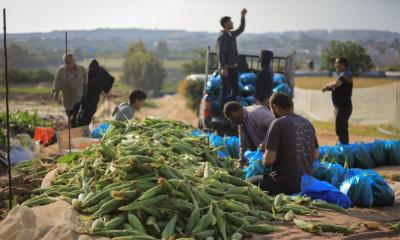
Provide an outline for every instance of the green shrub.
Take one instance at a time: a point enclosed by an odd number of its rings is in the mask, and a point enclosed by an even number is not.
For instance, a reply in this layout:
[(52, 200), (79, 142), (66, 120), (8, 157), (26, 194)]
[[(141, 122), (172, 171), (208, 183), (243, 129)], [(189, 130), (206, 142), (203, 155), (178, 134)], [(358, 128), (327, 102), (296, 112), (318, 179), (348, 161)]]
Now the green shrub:
[[(13, 69), (9, 69), (8, 74), (8, 80), (9, 84), (29, 84), (44, 83), (48, 83), (53, 81), (54, 77), (49, 71), (40, 69), (41, 70), (25, 70)], [(4, 82), (5, 81), (4, 76), (4, 72), (1, 72), (0, 78), (0, 82)]]
[(203, 94), (204, 82), (201, 80), (184, 80), (179, 83), (178, 90), (178, 94), (179, 94), (185, 97), (186, 101), (186, 106), (193, 111), (197, 112), (198, 109), (200, 105), (201, 99)]

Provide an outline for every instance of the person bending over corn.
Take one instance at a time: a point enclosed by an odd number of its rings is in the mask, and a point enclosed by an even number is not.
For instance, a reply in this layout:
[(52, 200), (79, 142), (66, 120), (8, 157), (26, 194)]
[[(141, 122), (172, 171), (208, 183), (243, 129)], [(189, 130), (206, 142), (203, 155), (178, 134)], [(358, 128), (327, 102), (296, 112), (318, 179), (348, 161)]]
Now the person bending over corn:
[(239, 103), (235, 101), (231, 101), (226, 103), (224, 107), (224, 114), (227, 119), (229, 119), (238, 126), (239, 133), (240, 145), (239, 166), (242, 167), (246, 162), (244, 159), (244, 152), (248, 149), (255, 151), (258, 147), (264, 152), (267, 138), (267, 134), (272, 121), (274, 120), (274, 117), (270, 110), (265, 106), (261, 105), (256, 105), (244, 107)]
[(134, 112), (139, 110), (142, 108), (147, 97), (146, 93), (141, 90), (135, 90), (130, 93), (129, 98), (129, 103), (121, 103), (120, 105), (116, 106), (112, 114), (115, 120), (122, 121), (126, 121), (132, 119), (134, 116)]
[(256, 176), (248, 179), (251, 183), (259, 186), (262, 190), (267, 191), (271, 194), (275, 195), (280, 193), (289, 194), (297, 193), (301, 191), (300, 187), (301, 177), (305, 174), (312, 175), (312, 162), (319, 157), (319, 146), (313, 125), (306, 119), (294, 113), (293, 100), (284, 94), (277, 92), (272, 95), (270, 99), (270, 107), (276, 118), (272, 123), (268, 133), (266, 149), (264, 156), (263, 163), (268, 166), (272, 166), (272, 171), (268, 174)]

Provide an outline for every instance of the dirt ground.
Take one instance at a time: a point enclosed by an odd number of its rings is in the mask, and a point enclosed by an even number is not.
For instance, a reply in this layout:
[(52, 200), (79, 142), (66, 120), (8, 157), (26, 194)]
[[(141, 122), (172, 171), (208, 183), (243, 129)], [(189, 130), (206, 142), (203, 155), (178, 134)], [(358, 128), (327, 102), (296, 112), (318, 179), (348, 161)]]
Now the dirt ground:
[[(385, 224), (400, 221), (400, 182), (396, 182), (389, 180), (391, 176), (400, 172), (400, 166), (387, 166), (374, 169), (382, 175), (387, 177), (396, 195), (396, 201), (395, 205), (391, 207), (375, 208), (351, 208), (348, 213), (343, 214), (321, 211), (315, 216), (299, 216), (307, 220), (324, 221), (349, 226), (354, 223), (360, 223), (366, 221), (378, 221), (380, 225), (379, 229), (375, 230), (369, 230), (362, 226), (356, 233), (350, 236), (344, 236), (340, 234), (326, 234), (318, 236), (306, 233), (297, 228), (291, 223), (282, 223), (276, 224), (282, 227), (284, 231), (268, 235), (256, 235), (251, 239), (328, 239), (380, 239), (400, 239), (400, 233), (389, 232)], [(197, 124), (197, 118), (196, 114), (186, 108), (183, 97), (177, 95), (151, 100), (155, 103), (156, 107), (144, 107), (141, 111), (137, 112), (137, 117), (142, 118), (148, 116), (166, 117), (184, 122), (193, 125), (195, 128)], [(32, 102), (15, 102), (12, 106), (18, 109), (38, 109), (42, 113), (62, 115), (62, 106), (43, 107), (39, 104)], [(323, 129), (316, 129), (320, 145), (334, 145), (337, 141), (337, 137), (333, 132)], [(110, 118), (110, 114), (116, 103), (111, 101), (107, 101), (99, 107), (96, 115), (98, 120)], [(365, 137), (354, 135), (350, 135), (351, 142), (358, 141), (373, 141), (374, 137)]]

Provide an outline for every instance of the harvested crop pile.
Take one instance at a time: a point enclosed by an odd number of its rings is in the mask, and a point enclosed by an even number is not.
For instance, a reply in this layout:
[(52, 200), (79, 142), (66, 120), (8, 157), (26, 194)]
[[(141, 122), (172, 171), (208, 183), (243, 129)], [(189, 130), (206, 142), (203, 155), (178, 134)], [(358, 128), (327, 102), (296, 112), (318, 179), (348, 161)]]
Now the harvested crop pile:
[[(36, 158), (31, 160), (22, 162), (18, 164), (12, 168), (12, 186), (13, 200), (13, 204), (21, 203), (25, 201), (30, 198), (31, 190), (38, 188), (41, 184), (43, 179), (47, 172), (48, 172), (55, 167), (53, 164), (45, 163), (40, 158)], [(0, 199), (3, 201), (0, 201), (0, 219), (5, 217), (6, 213), (8, 210), (8, 175), (3, 175), (0, 179)]]
[[(279, 227), (264, 223), (256, 223), (260, 220), (292, 222), (298, 214), (314, 214), (317, 208), (343, 212), (342, 208), (320, 201), (316, 202), (304, 197), (279, 195), (272, 197), (240, 178), (234, 176), (234, 161), (227, 159), (223, 160), (218, 157), (215, 149), (210, 148), (206, 138), (191, 137), (192, 128), (179, 122), (148, 118), (141, 121), (131, 121), (127, 123), (110, 122), (113, 126), (107, 131), (99, 144), (86, 149), (78, 160), (71, 159), (69, 170), (56, 178), (54, 185), (48, 188), (35, 190), (31, 199), (22, 204), (32, 206), (44, 205), (54, 201), (53, 197), (61, 196), (70, 201), (73, 207), (82, 214), (84, 219), (93, 220), (89, 233), (117, 239), (172, 239), (187, 238), (204, 239), (211, 237), (222, 239), (239, 239), (251, 233), (265, 234), (280, 231)], [(201, 163), (208, 161), (212, 166), (206, 177), (200, 177), (195, 174)]]

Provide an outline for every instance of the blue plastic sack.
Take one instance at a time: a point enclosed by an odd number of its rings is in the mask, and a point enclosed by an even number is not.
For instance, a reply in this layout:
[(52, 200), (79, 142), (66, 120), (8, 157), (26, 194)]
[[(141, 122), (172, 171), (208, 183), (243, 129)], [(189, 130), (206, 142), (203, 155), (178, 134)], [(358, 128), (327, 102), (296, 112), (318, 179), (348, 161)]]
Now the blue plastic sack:
[(244, 90), (244, 86), (239, 80), (238, 85), (239, 94), (242, 95), (246, 92)]
[(385, 165), (386, 158), (384, 144), (385, 146), (385, 141), (376, 139), (374, 142), (365, 144), (365, 145), (368, 150), (373, 161), (376, 167), (377, 166)]
[(248, 101), (243, 100), (238, 102), (244, 107), (248, 106), (250, 105), (246, 102)]
[(288, 96), (292, 95), (291, 94), (291, 90), (289, 86), (285, 83), (282, 83), (280, 84), (276, 87), (273, 89), (274, 94), (276, 92), (278, 92), (282, 93)]
[(327, 173), (327, 169), (325, 165), (323, 164), (321, 164), (320, 160), (315, 160), (317, 161), (314, 161), (312, 166), (313, 170), (313, 176), (318, 179), (320, 180), (324, 180), (326, 177)]
[(336, 156), (331, 146), (320, 146), (319, 149), (319, 160), (322, 161), (333, 161), (331, 160), (336, 159)]
[(345, 168), (344, 168), (339, 164), (335, 162), (320, 162), (320, 164), (317, 160), (313, 165), (313, 174), (317, 179), (325, 181), (337, 187), (339, 187), (342, 182), (345, 178), (347, 172)]
[(10, 149), (10, 161), (12, 166), (13, 166), (23, 161), (27, 161), (33, 159), (36, 155), (35, 153), (28, 149), (23, 148), (22, 146), (17, 145), (15, 146), (11, 146)]
[(400, 141), (392, 140), (388, 140), (384, 142), (384, 147), (386, 158), (386, 160), (387, 164), (394, 165), (400, 165)]
[(251, 95), (247, 97), (246, 96), (245, 101), (250, 105), (254, 104), (256, 102), (256, 98), (252, 95)]
[(206, 90), (207, 94), (215, 96), (217, 96), (220, 94), (222, 83), (221, 76), (219, 75), (213, 75), (215, 76), (210, 76), (206, 84)]
[(248, 73), (243, 73), (239, 74), (239, 81), (244, 85), (252, 84), (253, 85), (255, 84), (256, 76), (254, 73), (250, 72)]
[(340, 191), (348, 196), (352, 202), (352, 206), (361, 206), (365, 207), (378, 206), (389, 206), (394, 204), (395, 196), (393, 191), (383, 178), (373, 170), (355, 170), (346, 179), (340, 186)]
[(375, 164), (371, 157), (370, 153), (364, 143), (355, 143), (351, 145), (351, 149), (353, 154), (354, 160), (354, 167), (364, 169), (370, 169), (376, 166), (375, 165)]
[(110, 126), (110, 124), (104, 122), (102, 123), (93, 130), (92, 135), (93, 138), (102, 138), (102, 137), (106, 132)]
[(219, 147), (224, 146), (224, 142), (222, 137), (217, 134), (210, 133), (208, 134), (210, 145), (211, 143), (211, 147), (215, 148)]
[(255, 90), (255, 86), (251, 84), (248, 84), (244, 86), (243, 95), (244, 96), (249, 96), (254, 94)]
[(301, 183), (301, 190), (303, 194), (309, 196), (313, 199), (321, 199), (333, 204), (339, 205), (345, 208), (349, 208), (351, 205), (351, 200), (344, 194), (338, 190), (338, 189), (327, 182), (318, 180), (306, 174), (302, 176)]
[(248, 150), (244, 153), (244, 157), (248, 164), (248, 166), (242, 169), (245, 174), (245, 179), (247, 179), (251, 177), (264, 174), (270, 170), (268, 167), (264, 166), (262, 162), (263, 158), (263, 154), (264, 153), (259, 150), (253, 151)]
[(223, 158), (221, 159), (226, 159), (228, 156), (226, 152), (225, 154), (225, 152), (221, 150), (217, 150), (216, 152), (218, 157)]
[(284, 76), (278, 73), (275, 73), (273, 76), (273, 88), (274, 88), (283, 83), (284, 81)]
[(203, 133), (200, 129), (196, 129), (192, 131), (192, 136), (197, 137), (201, 137), (205, 136), (204, 131)]
[(332, 154), (336, 156), (336, 161), (343, 166), (347, 165), (347, 168), (352, 168), (354, 165), (354, 159), (352, 151), (350, 145), (345, 145), (339, 144), (333, 147), (333, 149)]
[(231, 137), (226, 137), (225, 143), (227, 151), (228, 151), (229, 155), (233, 158), (237, 159), (239, 158), (240, 150), (240, 141), (238, 137), (236, 136), (229, 136)]
[(340, 191), (345, 194), (349, 197), (352, 203), (352, 206), (356, 206), (371, 207), (373, 204), (373, 194), (370, 182), (370, 178), (364, 176), (360, 174), (358, 174), (346, 180), (341, 184), (340, 189)]

